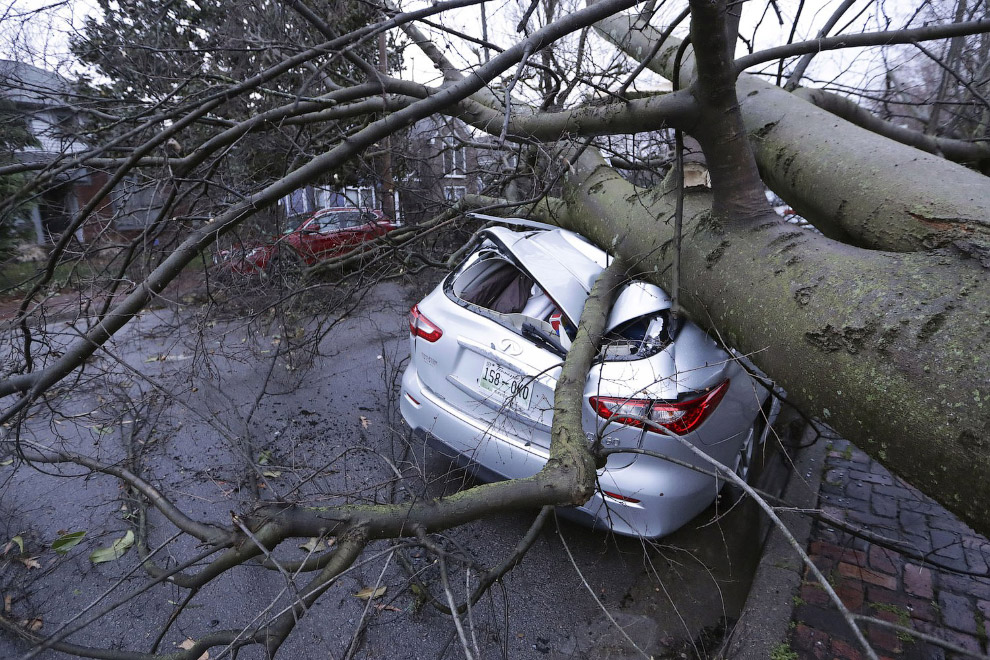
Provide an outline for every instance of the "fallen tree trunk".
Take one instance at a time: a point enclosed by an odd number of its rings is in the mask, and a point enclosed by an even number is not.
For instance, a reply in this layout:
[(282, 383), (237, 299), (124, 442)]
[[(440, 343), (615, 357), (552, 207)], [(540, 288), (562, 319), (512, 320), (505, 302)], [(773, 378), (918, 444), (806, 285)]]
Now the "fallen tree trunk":
[[(683, 303), (695, 321), (717, 330), (720, 338), (749, 356), (787, 390), (794, 404), (822, 419), (983, 533), (990, 532), (986, 511), (990, 505), (990, 400), (990, 376), (984, 348), (990, 341), (990, 287), (986, 286), (987, 270), (974, 261), (924, 253), (896, 254), (859, 249), (789, 225), (772, 215), (744, 223), (722, 223), (711, 212), (712, 193), (688, 191), (685, 202), (681, 286)], [(638, 189), (586, 153), (568, 179), (568, 213), (562, 223), (635, 265), (647, 278), (668, 289), (671, 284), (671, 235), (676, 193)]]

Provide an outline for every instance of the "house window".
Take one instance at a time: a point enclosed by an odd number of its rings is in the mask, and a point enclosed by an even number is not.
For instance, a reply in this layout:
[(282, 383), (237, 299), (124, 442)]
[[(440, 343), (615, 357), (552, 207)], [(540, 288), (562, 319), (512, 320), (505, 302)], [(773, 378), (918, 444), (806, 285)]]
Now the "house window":
[(312, 206), (304, 188), (300, 188), (291, 192), (290, 194), (280, 199), (279, 203), (283, 206), (286, 216), (290, 216), (298, 214), (308, 213), (312, 211)]
[(443, 163), (443, 171), (446, 176), (464, 176), (465, 172), (465, 151), (463, 146), (455, 136), (448, 136), (443, 139), (443, 149), (442, 153)]
[(466, 186), (444, 186), (443, 190), (445, 199), (451, 202), (455, 202), (464, 198), (466, 194)]
[(375, 189), (370, 186), (357, 186), (355, 187), (345, 187), (342, 192), (347, 199), (348, 205), (363, 209), (373, 209), (377, 208), (376, 202)]
[(315, 188), (314, 195), (316, 203), (316, 208), (329, 208), (346, 206), (350, 205), (346, 197), (336, 190), (329, 188)]

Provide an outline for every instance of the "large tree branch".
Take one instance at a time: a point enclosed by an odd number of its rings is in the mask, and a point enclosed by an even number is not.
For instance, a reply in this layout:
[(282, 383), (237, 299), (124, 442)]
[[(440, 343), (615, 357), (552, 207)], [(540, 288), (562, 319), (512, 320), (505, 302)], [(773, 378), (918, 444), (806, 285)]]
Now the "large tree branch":
[(747, 137), (739, 113), (726, 24), (725, 2), (693, 1), (691, 3), (691, 36), (695, 51), (697, 69), (692, 88), (693, 94), (698, 98), (699, 120), (695, 129), (689, 131), (698, 141), (705, 155), (711, 176), (713, 195), (713, 212), (726, 221), (737, 221), (762, 217), (769, 209), (753, 155), (746, 142)]
[(841, 118), (876, 134), (929, 153), (942, 156), (951, 161), (971, 164), (984, 169), (990, 159), (990, 144), (983, 142), (974, 142), (931, 135), (888, 121), (881, 119), (865, 108), (846, 97), (820, 89), (803, 88), (795, 90), (794, 94), (823, 109)]
[[(847, 122), (753, 76), (741, 74), (736, 85), (742, 116), (764, 182), (828, 235), (862, 246), (893, 251), (919, 251), (958, 242), (990, 246), (990, 191), (983, 176), (964, 167), (889, 140)], [(614, 15), (596, 24), (596, 29), (632, 57), (642, 57), (653, 51), (659, 32), (628, 15)], [(670, 37), (649, 64), (651, 69), (669, 78), (673, 76), (672, 63), (680, 41)], [(682, 80), (693, 80), (694, 64), (690, 48), (681, 70)]]
[(908, 44), (990, 32), (990, 17), (980, 20), (929, 26), (911, 29), (876, 32), (870, 32), (813, 39), (762, 50), (738, 59), (735, 63), (736, 71), (741, 72), (763, 62), (773, 61), (783, 58), (825, 51), (857, 47), (884, 46), (899, 44)]

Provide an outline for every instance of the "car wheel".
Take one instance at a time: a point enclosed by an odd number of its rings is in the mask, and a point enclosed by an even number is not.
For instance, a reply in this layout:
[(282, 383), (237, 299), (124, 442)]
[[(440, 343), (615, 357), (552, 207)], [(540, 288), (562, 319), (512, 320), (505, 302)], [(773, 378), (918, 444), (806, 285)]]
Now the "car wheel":
[[(739, 450), (736, 455), (733, 467), (734, 473), (741, 479), (748, 484), (752, 471), (757, 444), (760, 433), (760, 425), (757, 421), (754, 425), (751, 436)], [(733, 505), (744, 497), (745, 491), (736, 482), (725, 479), (723, 488), (719, 496), (720, 500), (723, 504)]]
[(306, 266), (301, 256), (293, 249), (283, 247), (270, 259), (265, 270), (267, 275), (272, 276), (277, 274), (287, 278), (297, 278), (302, 272)]
[(749, 440), (742, 446), (737, 454), (734, 469), (735, 474), (748, 484), (749, 478), (755, 452), (757, 428), (754, 425), (753, 434)]

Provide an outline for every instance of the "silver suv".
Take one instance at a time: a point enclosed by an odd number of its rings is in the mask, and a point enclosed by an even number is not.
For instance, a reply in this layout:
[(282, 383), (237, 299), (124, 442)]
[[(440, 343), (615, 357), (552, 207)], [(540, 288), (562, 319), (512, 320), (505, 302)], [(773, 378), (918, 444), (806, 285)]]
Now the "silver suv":
[[(463, 263), (410, 311), (411, 359), (402, 379), (401, 412), (409, 426), (434, 446), (485, 480), (528, 477), (539, 471), (547, 461), (556, 381), (591, 287), (611, 257), (575, 233), (555, 228), (529, 229), (536, 223), (517, 221), (528, 226), (523, 232), (494, 226), (478, 233)], [(777, 410), (775, 397), (693, 322), (671, 325), (669, 297), (660, 287), (634, 280), (618, 292), (609, 317), (605, 342), (589, 374), (583, 398), (583, 425), (589, 440), (609, 449), (640, 448), (667, 455), (712, 473), (712, 467), (667, 435), (656, 431), (661, 427), (678, 435), (746, 478), (756, 445), (760, 445)], [(722, 480), (652, 456), (613, 452), (598, 474), (598, 491), (585, 505), (569, 510), (570, 516), (621, 534), (654, 538), (672, 533), (706, 508), (717, 497)]]

